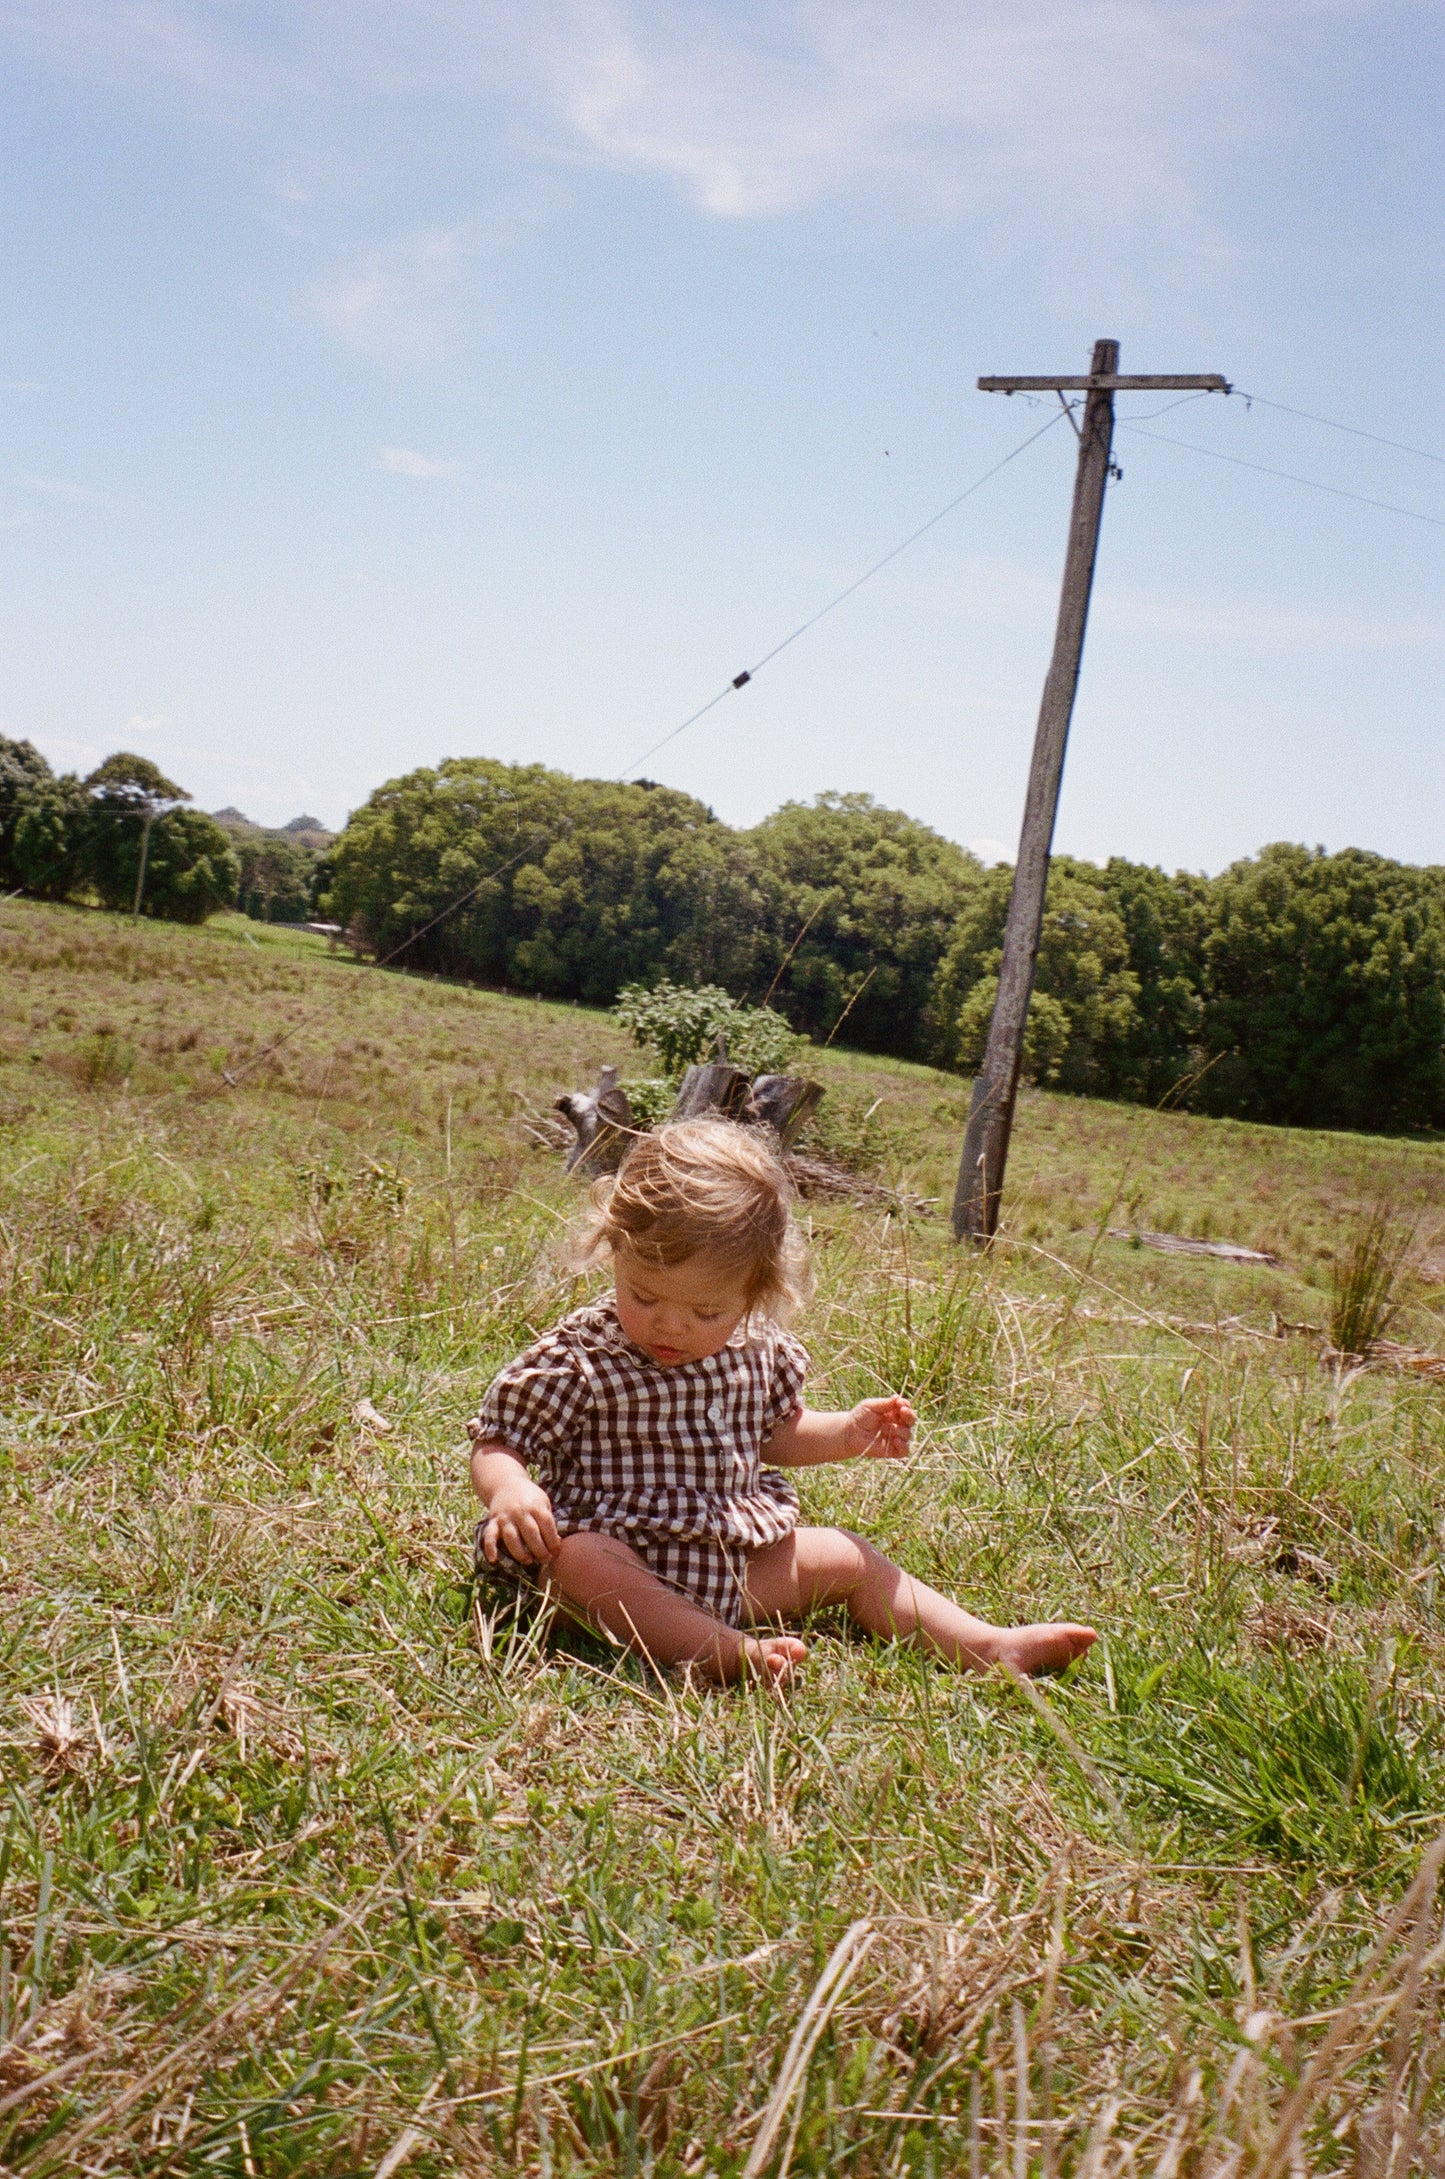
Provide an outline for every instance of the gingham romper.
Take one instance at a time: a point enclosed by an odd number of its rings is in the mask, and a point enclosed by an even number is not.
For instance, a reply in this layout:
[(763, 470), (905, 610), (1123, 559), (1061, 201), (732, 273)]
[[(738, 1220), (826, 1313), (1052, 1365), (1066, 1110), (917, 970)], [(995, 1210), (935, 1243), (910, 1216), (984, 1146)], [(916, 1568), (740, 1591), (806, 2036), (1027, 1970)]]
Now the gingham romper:
[[(622, 1537), (659, 1576), (731, 1627), (742, 1625), (747, 1554), (788, 1534), (798, 1525), (799, 1501), (791, 1480), (760, 1465), (760, 1448), (775, 1428), (800, 1409), (808, 1355), (798, 1340), (767, 1320), (755, 1321), (713, 1356), (664, 1368), (623, 1334), (611, 1297), (572, 1313), (503, 1369), (491, 1385), (469, 1430), (475, 1441), (499, 1441), (525, 1462), (550, 1499), (558, 1532), (599, 1531)], [(532, 1587), (536, 1570), (516, 1563), (502, 1547), (494, 1568), (481, 1555), (482, 1522), (477, 1531), (477, 1571)]]

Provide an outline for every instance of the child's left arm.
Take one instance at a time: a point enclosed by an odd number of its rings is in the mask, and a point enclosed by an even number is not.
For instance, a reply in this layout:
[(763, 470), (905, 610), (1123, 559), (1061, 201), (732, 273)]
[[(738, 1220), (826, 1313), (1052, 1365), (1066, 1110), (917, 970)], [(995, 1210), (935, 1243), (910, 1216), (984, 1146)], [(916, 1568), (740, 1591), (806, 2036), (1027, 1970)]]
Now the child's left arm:
[(917, 1414), (902, 1396), (892, 1395), (864, 1400), (847, 1412), (821, 1412), (802, 1408), (776, 1426), (761, 1448), (761, 1458), (769, 1465), (789, 1467), (839, 1462), (855, 1458), (906, 1459)]

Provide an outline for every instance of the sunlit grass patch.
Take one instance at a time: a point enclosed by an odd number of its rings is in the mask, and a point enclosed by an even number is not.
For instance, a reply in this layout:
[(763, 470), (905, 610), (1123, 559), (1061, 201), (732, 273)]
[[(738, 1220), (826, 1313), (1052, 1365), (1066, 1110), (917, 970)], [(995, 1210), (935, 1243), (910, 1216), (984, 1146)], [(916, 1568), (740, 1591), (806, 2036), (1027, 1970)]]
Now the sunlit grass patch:
[(1315, 1653), (1315, 1644), (1296, 1633), (1294, 1646), (1243, 1663), (1186, 1647), (1170, 1661), (1130, 1669), (1116, 1650), (1112, 1667), (1119, 1694), (1115, 1767), (1122, 1776), (1139, 1781), (1183, 1817), (1181, 1837), (1191, 1851), (1244, 1861), (1271, 1855), (1333, 1882), (1358, 1882), (1373, 1888), (1412, 1868), (1422, 1846), (1440, 1826), (1445, 1777), (1434, 1706), (1401, 1689), (1391, 1648), (1373, 1659)]

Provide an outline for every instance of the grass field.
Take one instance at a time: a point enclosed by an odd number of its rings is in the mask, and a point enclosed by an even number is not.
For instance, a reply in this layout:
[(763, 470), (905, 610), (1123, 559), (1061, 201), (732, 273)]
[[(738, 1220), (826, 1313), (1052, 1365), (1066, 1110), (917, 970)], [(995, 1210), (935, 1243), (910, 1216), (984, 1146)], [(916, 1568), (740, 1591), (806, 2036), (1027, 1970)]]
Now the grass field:
[[(486, 1618), (471, 1591), (463, 1423), (494, 1366), (582, 1294), (560, 1260), (577, 1193), (536, 1131), (552, 1097), (612, 1057), (646, 1072), (605, 1016), (363, 970), (311, 939), (224, 920), (196, 933), (13, 901), (0, 905), (0, 1369), (5, 1497), (0, 2167), (12, 2173), (554, 2173), (1283, 2174), (1445, 2170), (1436, 1835), (1445, 1823), (1440, 1566), (1445, 1382), (1321, 1362), (1333, 1262), (1378, 1198), (1419, 1224), (1419, 1273), (1395, 1337), (1438, 1350), (1445, 1155), (1433, 1144), (1288, 1133), (1028, 1095), (1020, 1108), (1006, 1236), (986, 1261), (956, 1255), (941, 1217), (811, 1205), (820, 1293), (806, 1324), (820, 1404), (901, 1388), (924, 1416), (912, 1464), (807, 1477), (812, 1514), (846, 1521), (992, 1617), (1086, 1616), (1105, 1636), (1079, 1672), (1041, 1690), (959, 1676), (820, 1624), (804, 1682), (787, 1702), (663, 1683), (589, 1639)], [(966, 1086), (928, 1071), (826, 1053), (834, 1140), (866, 1146), (908, 1195), (947, 1197)], [(1280, 1269), (1163, 1256), (1109, 1237), (1110, 1226), (1227, 1238), (1280, 1255)]]

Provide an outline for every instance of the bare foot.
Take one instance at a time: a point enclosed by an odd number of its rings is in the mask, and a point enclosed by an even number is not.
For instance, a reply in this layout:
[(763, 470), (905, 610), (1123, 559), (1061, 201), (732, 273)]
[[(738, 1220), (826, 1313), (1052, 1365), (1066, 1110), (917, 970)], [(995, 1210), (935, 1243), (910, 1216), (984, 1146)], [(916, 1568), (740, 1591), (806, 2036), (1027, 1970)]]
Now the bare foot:
[(798, 1638), (789, 1636), (748, 1638), (741, 1645), (738, 1676), (757, 1677), (777, 1689), (792, 1683), (807, 1654), (807, 1644)]
[(995, 1661), (1003, 1662), (1024, 1676), (1061, 1671), (1091, 1648), (1097, 1638), (1096, 1629), (1073, 1623), (1036, 1623), (1002, 1630), (994, 1653)]

